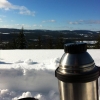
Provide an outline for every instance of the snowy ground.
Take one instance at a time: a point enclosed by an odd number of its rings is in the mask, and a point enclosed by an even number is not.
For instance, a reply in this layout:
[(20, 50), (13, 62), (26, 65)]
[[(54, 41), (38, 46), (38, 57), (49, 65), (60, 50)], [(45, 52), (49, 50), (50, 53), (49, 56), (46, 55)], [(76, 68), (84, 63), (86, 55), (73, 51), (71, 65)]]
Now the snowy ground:
[[(57, 67), (59, 63), (59, 61), (64, 52), (63, 50), (0, 50), (0, 100), (17, 100), (18, 98), (29, 97), (35, 97), (39, 99), (40, 100), (59, 100), (59, 96), (58, 87), (57, 78), (55, 78), (55, 70)], [(100, 50), (91, 50), (93, 49), (89, 50), (88, 51), (94, 60), (96, 65), (100, 66)], [(99, 83), (100, 85), (100, 82)]]

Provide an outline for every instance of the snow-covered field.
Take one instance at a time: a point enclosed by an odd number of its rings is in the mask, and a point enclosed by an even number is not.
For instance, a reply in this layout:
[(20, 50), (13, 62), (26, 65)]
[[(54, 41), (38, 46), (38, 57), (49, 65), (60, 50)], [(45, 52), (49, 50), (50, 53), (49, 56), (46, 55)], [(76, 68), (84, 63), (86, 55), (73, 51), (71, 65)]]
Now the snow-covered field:
[[(59, 61), (64, 52), (64, 50), (0, 50), (0, 100), (17, 100), (18, 98), (29, 97), (35, 97), (39, 99), (40, 100), (59, 100), (59, 95), (57, 79), (55, 76), (55, 70), (59, 64)], [(100, 52), (99, 48), (98, 50), (89, 49), (88, 51), (94, 60), (96, 65), (99, 66), (100, 66)], [(100, 85), (100, 82), (99, 83)]]

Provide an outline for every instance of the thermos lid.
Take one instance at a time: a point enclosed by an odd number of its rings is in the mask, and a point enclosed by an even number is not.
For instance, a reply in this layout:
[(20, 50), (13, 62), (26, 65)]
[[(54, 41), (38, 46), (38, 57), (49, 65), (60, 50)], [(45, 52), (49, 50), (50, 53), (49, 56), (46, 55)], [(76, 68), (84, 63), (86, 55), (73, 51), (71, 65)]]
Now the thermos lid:
[(90, 55), (87, 51), (87, 44), (85, 43), (71, 43), (69, 44), (65, 44), (64, 46), (64, 50), (65, 52), (62, 57), (60, 61), (59, 66), (56, 70), (55, 73), (55, 75), (59, 80), (67, 82), (85, 82), (92, 81), (98, 78), (99, 77), (99, 73), (98, 69), (95, 65), (94, 61)]
[(79, 53), (86, 52), (87, 48), (87, 44), (85, 43), (68, 43), (70, 44), (65, 44), (64, 47), (64, 51), (67, 53), (73, 53), (71, 54)]

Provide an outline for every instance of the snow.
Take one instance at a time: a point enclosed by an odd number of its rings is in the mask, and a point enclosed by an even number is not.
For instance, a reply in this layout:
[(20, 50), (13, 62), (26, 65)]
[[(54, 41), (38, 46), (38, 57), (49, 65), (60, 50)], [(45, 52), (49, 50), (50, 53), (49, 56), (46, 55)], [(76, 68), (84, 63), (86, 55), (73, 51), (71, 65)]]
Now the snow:
[(9, 33), (1, 33), (4, 34), (11, 34)]
[(89, 44), (96, 44), (98, 42), (96, 41), (75, 41), (77, 42), (81, 42)]
[[(39, 99), (40, 100), (59, 100), (58, 82), (57, 78), (55, 76), (55, 69), (58, 67), (60, 59), (64, 52), (65, 51), (61, 49), (57, 50), (56, 49), (54, 50), (0, 50), (0, 100), (16, 100), (20, 98), (27, 97), (34, 97)], [(100, 53), (99, 49), (89, 49), (88, 51), (94, 60), (96, 65), (99, 66), (100, 66)], [(100, 87), (100, 82), (99, 85)]]

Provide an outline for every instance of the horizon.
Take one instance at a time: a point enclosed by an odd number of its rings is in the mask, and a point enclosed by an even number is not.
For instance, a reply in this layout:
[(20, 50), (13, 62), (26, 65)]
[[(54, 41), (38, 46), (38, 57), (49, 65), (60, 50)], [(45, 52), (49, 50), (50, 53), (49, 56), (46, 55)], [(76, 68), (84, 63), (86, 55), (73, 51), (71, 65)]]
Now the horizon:
[(100, 5), (99, 7), (100, 1), (98, 0), (74, 0), (76, 1), (70, 0), (32, 0), (24, 0), (24, 3), (23, 0), (0, 0), (0, 27), (3, 28), (12, 28), (21, 29), (21, 27), (24, 27), (24, 29), (31, 30), (72, 30), (70, 31), (77, 30), (85, 30), (96, 31), (100, 31), (100, 10), (99, 12), (100, 7)]
[[(23, 26), (23, 30), (37, 30), (50, 31), (91, 31), (96, 32), (100, 32), (100, 30), (88, 30), (82, 29), (84, 30), (78, 29), (72, 30), (64, 29), (59, 30), (61, 29), (56, 30), (55, 28), (55, 30), (49, 29), (25, 29)], [(13, 29), (18, 30), (22, 30), (22, 28), (1, 28), (0, 26), (0, 29)]]

